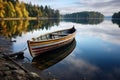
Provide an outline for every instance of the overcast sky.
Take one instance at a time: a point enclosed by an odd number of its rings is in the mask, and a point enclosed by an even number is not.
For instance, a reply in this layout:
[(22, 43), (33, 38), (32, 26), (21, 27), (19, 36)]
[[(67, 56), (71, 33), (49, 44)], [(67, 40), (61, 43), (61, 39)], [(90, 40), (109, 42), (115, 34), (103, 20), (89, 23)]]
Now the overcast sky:
[(58, 9), (62, 15), (63, 14), (76, 12), (87, 11), (97, 11), (102, 13), (106, 16), (110, 16), (114, 14), (113, 13), (120, 11), (120, 0), (20, 0), (18, 1), (23, 1), (28, 3), (31, 2), (33, 4), (43, 5), (43, 6), (47, 5), (54, 9)]

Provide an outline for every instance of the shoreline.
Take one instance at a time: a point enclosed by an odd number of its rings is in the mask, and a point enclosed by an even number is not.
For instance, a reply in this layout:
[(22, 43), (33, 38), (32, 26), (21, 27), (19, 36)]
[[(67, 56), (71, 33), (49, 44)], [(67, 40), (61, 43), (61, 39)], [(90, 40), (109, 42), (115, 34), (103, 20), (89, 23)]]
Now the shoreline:
[(30, 71), (22, 65), (18, 63), (12, 58), (8, 56), (6, 56), (10, 53), (12, 53), (9, 48), (10, 48), (12, 43), (11, 44), (10, 40), (5, 38), (6, 37), (0, 36), (0, 63), (1, 61), (0, 66), (0, 79), (5, 80), (43, 80), (42, 77), (43, 76), (41, 76), (36, 73), (32, 71)]
[(23, 67), (23, 66), (19, 64), (11, 58), (4, 55), (3, 56), (4, 52), (0, 52), (0, 63), (1, 61), (0, 68), (0, 79), (5, 80), (43, 80), (42, 77), (37, 74), (33, 72), (29, 71)]
[(0, 21), (5, 20), (40, 20), (49, 19), (46, 17), (28, 17), (26, 18), (0, 18)]

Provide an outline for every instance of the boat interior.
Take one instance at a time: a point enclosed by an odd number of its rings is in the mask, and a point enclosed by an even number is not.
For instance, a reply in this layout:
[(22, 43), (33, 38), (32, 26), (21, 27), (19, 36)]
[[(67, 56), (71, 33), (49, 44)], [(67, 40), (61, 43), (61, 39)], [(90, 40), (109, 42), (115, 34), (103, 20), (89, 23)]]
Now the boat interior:
[(75, 31), (71, 29), (70, 30), (58, 31), (51, 33), (45, 34), (47, 35), (42, 35), (36, 38), (32, 38), (33, 41), (42, 41), (47, 40), (58, 39), (62, 37), (64, 37), (68, 35), (73, 33)]

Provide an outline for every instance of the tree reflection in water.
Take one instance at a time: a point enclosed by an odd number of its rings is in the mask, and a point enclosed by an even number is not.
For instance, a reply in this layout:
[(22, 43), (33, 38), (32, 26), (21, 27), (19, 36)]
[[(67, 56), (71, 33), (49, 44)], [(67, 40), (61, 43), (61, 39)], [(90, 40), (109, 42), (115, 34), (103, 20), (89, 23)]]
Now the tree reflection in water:
[(26, 34), (25, 33), (39, 29), (48, 29), (52, 26), (60, 24), (59, 23), (59, 19), (55, 19), (49, 20), (50, 19), (46, 19), (44, 20), (33, 20), (35, 21), (31, 20), (32, 21), (24, 20), (15, 20), (17, 21), (13, 20), (9, 21), (8, 20), (4, 21), (5, 20), (1, 21), (0, 22), (0, 36), (3, 36), (7, 38), (14, 38), (18, 36), (22, 36), (22, 34)]
[(120, 28), (120, 19), (114, 19), (113, 17), (112, 22), (113, 24), (117, 24)]
[(93, 24), (91, 25), (100, 24), (102, 22), (103, 22), (104, 19), (100, 18), (102, 19), (62, 19), (67, 22), (71, 22), (83, 24)]

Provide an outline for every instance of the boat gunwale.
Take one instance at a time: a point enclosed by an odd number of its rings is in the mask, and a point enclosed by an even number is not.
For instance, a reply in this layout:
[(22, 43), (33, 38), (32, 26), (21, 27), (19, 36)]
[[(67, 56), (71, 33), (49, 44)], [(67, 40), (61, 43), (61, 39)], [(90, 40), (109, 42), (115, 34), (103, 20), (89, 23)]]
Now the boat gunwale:
[[(40, 48), (44, 48), (50, 46), (55, 45), (66, 42), (69, 40), (73, 39), (75, 37), (70, 37), (72, 38), (66, 38), (65, 40), (56, 42), (53, 44), (48, 44), (44, 46), (40, 45), (41, 46), (34, 45), (30, 46), (34, 49)], [(38, 46), (36, 47), (33, 46)]]
[(66, 36), (60, 38), (47, 40), (43, 41), (28, 41), (33, 45), (37, 43), (41, 44), (40, 43), (42, 44), (43, 42), (43, 44), (47, 42), (51, 42), (51, 43), (57, 40), (62, 40), (63, 38), (63, 40), (73, 35), (75, 32), (71, 34), (69, 34)]
[[(60, 38), (52, 39), (47, 40), (35, 41), (27, 40), (28, 42), (33, 43), (39, 43), (48, 42), (61, 39), (69, 36), (70, 35), (74, 34), (75, 32), (76, 34), (76, 30), (72, 33), (67, 35)], [(47, 35), (53, 33), (65, 31), (70, 30), (74, 27), (66, 29), (56, 31), (50, 32), (39, 36), (39, 37), (42, 36)]]

